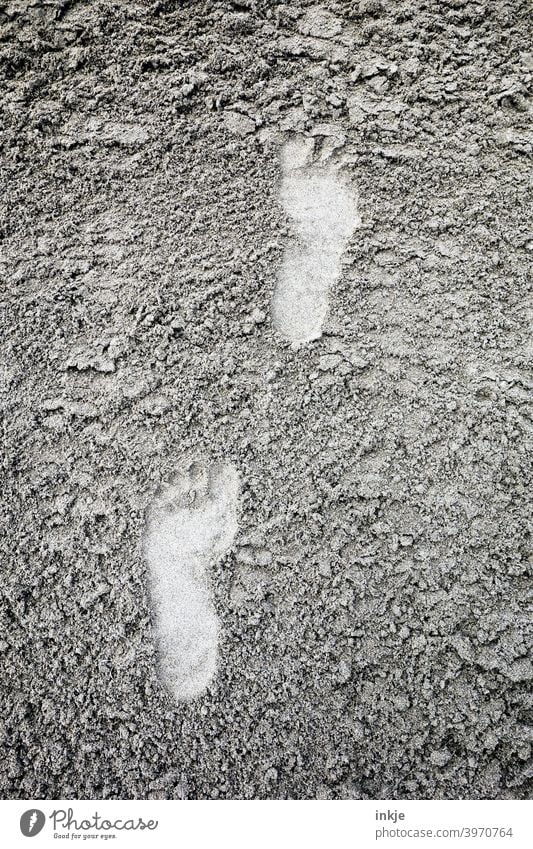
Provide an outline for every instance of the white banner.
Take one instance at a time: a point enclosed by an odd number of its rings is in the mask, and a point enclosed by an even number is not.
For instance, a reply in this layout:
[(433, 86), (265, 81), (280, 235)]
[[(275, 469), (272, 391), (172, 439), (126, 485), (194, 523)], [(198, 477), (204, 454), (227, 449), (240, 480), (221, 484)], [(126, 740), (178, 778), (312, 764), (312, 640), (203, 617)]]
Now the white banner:
[(503, 849), (527, 849), (533, 848), (532, 807), (530, 802), (501, 801), (197, 801), (0, 801), (2, 827), (1, 846), (9, 849), (13, 847), (86, 846), (126, 848), (131, 847), (183, 847), (227, 849), (319, 849), (356, 849), (398, 847), (413, 849), (447, 849), (451, 847), (499, 847)]

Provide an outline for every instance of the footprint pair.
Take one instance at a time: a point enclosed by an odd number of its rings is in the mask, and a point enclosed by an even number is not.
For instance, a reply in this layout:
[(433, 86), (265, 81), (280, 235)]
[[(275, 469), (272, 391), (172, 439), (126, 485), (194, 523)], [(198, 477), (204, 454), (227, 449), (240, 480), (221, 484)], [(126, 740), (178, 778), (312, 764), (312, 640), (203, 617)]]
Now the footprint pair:
[[(224, 464), (211, 467), (193, 462), (180, 470), (175, 479), (164, 487), (148, 511), (144, 550), (151, 577), (151, 592), (161, 680), (178, 701), (191, 699), (203, 692), (215, 674), (219, 627), (209, 586), (209, 565), (229, 552), (238, 527), (239, 476), (233, 465)], [(281, 157), (282, 173), (280, 200), (293, 225), (293, 237), (285, 252), (272, 301), (272, 321), (277, 330), (296, 346), (319, 338), (327, 311), (329, 291), (340, 274), (341, 258), (348, 240), (359, 223), (355, 196), (332, 163), (325, 145), (322, 161), (314, 162), (315, 139), (298, 136), (284, 144)]]

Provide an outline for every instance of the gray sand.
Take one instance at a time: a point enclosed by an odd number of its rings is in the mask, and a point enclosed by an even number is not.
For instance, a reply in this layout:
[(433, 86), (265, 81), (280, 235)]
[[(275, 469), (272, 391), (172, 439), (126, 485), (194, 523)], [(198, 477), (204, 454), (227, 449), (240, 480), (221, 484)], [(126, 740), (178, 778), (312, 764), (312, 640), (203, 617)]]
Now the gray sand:
[(189, 3), (17, 0), (0, 5), (0, 44), (0, 252), (4, 433), (0, 670), (0, 794), (5, 798), (525, 798), (531, 777), (531, 629), (528, 562), (530, 388), (527, 283), (531, 268), (531, 83), (533, 76), (529, 3), (498, 0), (338, 0), (323, 4), (234, 0)]

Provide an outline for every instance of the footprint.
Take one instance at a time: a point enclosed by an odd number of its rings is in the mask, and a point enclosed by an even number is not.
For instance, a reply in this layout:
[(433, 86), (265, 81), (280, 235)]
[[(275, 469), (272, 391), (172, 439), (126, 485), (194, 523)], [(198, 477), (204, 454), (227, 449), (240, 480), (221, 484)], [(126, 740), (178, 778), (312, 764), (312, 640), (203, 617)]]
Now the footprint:
[(341, 258), (349, 238), (360, 222), (355, 195), (339, 174), (333, 163), (312, 163), (315, 139), (297, 136), (285, 144), (282, 151), (282, 178), (280, 194), (281, 203), (293, 222), (294, 239), (285, 252), (272, 302), (272, 316), (274, 325), (280, 333), (293, 343), (304, 343), (320, 337), (328, 306), (329, 291), (340, 274)]
[(230, 548), (237, 529), (237, 509), (239, 482), (237, 471), (231, 464), (208, 467), (192, 462), (180, 471), (170, 485), (165, 486), (153, 502), (148, 512), (144, 543), (144, 551), (151, 578), (151, 595), (154, 608), (155, 632), (158, 649), (160, 674), (164, 684), (177, 700), (186, 700), (202, 694), (216, 672), (219, 626), (209, 586), (208, 571), (210, 562), (223, 556)]

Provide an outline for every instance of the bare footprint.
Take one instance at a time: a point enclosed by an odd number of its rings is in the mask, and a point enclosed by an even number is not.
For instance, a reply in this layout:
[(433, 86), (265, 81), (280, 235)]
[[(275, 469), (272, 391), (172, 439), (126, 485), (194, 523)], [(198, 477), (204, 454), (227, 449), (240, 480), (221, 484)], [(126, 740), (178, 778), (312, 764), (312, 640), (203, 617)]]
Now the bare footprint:
[(329, 291), (340, 274), (340, 261), (350, 235), (359, 224), (356, 199), (353, 192), (332, 163), (312, 164), (314, 139), (297, 135), (285, 144), (282, 151), (282, 178), (280, 196), (283, 207), (292, 220), (295, 238), (285, 252), (272, 302), (272, 314), (274, 326), (292, 343), (304, 343), (320, 337), (327, 312)]
[(214, 676), (216, 669), (219, 626), (209, 587), (208, 570), (210, 562), (223, 556), (230, 548), (237, 529), (237, 509), (239, 482), (237, 471), (230, 463), (209, 468), (194, 462), (181, 471), (158, 495), (149, 509), (144, 542), (144, 549), (151, 576), (151, 593), (155, 616), (155, 630), (158, 647), (160, 673), (164, 684), (176, 699), (190, 699), (202, 693)]

